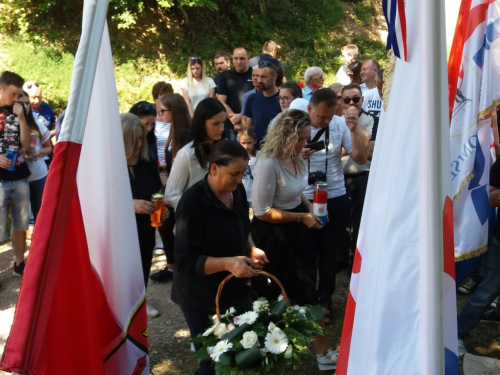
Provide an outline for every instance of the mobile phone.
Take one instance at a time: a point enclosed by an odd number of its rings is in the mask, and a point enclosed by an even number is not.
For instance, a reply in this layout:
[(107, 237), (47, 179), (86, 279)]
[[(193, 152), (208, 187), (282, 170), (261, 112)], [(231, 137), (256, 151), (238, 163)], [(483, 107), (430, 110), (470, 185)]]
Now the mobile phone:
[(320, 151), (326, 148), (324, 139), (320, 141), (312, 143), (306, 145), (306, 148), (311, 149), (315, 151)]

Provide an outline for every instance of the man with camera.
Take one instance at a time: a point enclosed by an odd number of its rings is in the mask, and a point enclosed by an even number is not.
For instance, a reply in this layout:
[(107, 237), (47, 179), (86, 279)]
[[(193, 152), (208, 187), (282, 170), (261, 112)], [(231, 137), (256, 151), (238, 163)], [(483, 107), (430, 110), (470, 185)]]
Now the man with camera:
[(302, 154), (307, 161), (308, 175), (308, 186), (304, 192), (305, 197), (312, 201), (316, 182), (322, 181), (327, 182), (328, 201), (327, 206), (329, 221), (321, 231), (310, 231), (308, 241), (316, 251), (314, 255), (318, 261), (319, 283), (318, 288), (319, 302), (325, 312), (325, 322), (331, 322), (331, 297), (335, 289), (335, 273), (338, 266), (337, 255), (342, 255), (341, 261), (343, 266), (347, 266), (350, 245), (349, 237), (346, 232), (348, 230), (351, 204), (345, 189), (342, 162), (342, 148), (344, 148), (353, 160), (360, 164), (367, 163), (367, 150), (366, 145), (370, 137), (358, 123), (358, 111), (354, 108), (349, 108), (345, 115), (345, 119), (334, 115), (338, 98), (336, 93), (330, 89), (321, 89), (314, 92), (309, 103), (306, 108), (304, 101), (294, 101), (290, 107), (303, 106), (302, 110), (307, 110), (311, 118), (311, 135), (307, 145)]

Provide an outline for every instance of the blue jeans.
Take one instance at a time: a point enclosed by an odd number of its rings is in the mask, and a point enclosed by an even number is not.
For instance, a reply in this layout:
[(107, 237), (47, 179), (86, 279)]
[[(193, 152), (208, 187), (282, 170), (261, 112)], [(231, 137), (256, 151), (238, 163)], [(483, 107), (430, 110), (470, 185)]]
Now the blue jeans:
[(468, 333), (478, 324), (484, 312), (488, 310), (492, 302), (500, 293), (500, 243), (496, 237), (493, 237), (489, 250), (484, 256), (482, 268), (483, 279), (475, 291), (468, 299), (461, 312), (458, 317), (458, 334), (459, 338), (463, 338)]
[(18, 231), (27, 231), (29, 227), (29, 200), (30, 196), (28, 179), (23, 179), (15, 181), (0, 180), (0, 242), (7, 240), (7, 219), (8, 203), (10, 200), (12, 224), (12, 228)]
[(42, 202), (42, 198), (47, 176), (42, 178), (34, 181), (29, 181), (30, 194), (30, 198), (31, 208), (34, 218), (35, 222), (41, 206)]

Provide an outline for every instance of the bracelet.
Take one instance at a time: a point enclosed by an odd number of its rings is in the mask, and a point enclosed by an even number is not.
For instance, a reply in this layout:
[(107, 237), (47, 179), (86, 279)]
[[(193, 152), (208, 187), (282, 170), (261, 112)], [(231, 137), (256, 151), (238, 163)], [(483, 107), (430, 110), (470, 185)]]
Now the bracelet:
[(298, 213), (297, 219), (297, 223), (300, 223), (300, 213)]

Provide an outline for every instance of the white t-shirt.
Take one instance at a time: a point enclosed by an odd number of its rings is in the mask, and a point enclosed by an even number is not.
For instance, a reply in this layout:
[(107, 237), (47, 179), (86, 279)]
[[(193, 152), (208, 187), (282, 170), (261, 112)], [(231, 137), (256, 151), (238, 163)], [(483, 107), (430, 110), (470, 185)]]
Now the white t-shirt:
[(209, 90), (216, 88), (216, 84), (212, 78), (207, 78), (208, 82), (208, 92), (205, 88), (203, 84), (198, 82), (194, 80), (194, 87), (190, 92), (188, 82), (188, 77), (185, 77), (181, 83), (181, 89), (187, 90), (192, 105), (194, 110), (197, 106), (199, 102), (208, 97), (210, 93)]
[(249, 162), (248, 167), (243, 176), (242, 182), (246, 192), (248, 202), (251, 203), (252, 199), (252, 189), (254, 178), (254, 168), (256, 161), (256, 156), (251, 156)]
[(343, 85), (347, 85), (351, 83), (350, 77), (348, 75), (348, 66), (346, 65), (344, 65), (340, 67), (336, 75), (336, 80), (337, 82), (342, 84)]
[[(35, 181), (43, 178), (47, 176), (48, 172), (47, 166), (43, 158), (39, 158), (35, 161), (32, 161), (25, 159), (31, 173), (27, 181)], [(43, 125), (37, 122), (38, 127), (40, 132), (40, 138), (35, 137), (35, 142), (34, 144), (35, 148), (35, 152), (37, 152), (43, 148), (42, 144), (51, 139), (51, 134), (49, 130)]]
[[(348, 155), (342, 157), (342, 161), (344, 174), (355, 174), (366, 171), (370, 170), (371, 161), (367, 161), (365, 164), (361, 165), (357, 163)], [(359, 123), (368, 134), (372, 135), (372, 133), (374, 122), (374, 118), (363, 111), (359, 117)]]
[(163, 122), (157, 121), (155, 123), (155, 135), (157, 139), (156, 144), (157, 144), (158, 158), (160, 165), (166, 164), (165, 157), (165, 148), (166, 142), (169, 136), (171, 124)]
[(192, 141), (178, 151), (172, 166), (165, 190), (164, 199), (167, 205), (176, 209), (178, 203), (183, 194), (186, 190), (205, 177), (208, 172), (208, 164), (206, 168), (202, 168), (194, 152), (193, 143)]
[[(329, 137), (328, 154), (325, 149), (320, 151), (314, 152), (310, 158), (310, 173), (318, 171), (325, 173), (325, 160), (328, 155), (328, 170), (326, 170), (328, 190), (328, 198), (334, 198), (346, 194), (342, 162), (342, 146), (348, 153), (352, 153), (352, 144), (350, 131), (345, 122), (343, 117), (334, 116), (329, 125)], [(304, 191), (305, 198), (312, 200), (315, 188), (314, 185), (307, 185)], [(312, 140), (320, 129), (311, 126), (311, 138)], [(317, 141), (325, 140), (326, 130)], [(307, 172), (306, 174), (306, 184), (307, 182)]]
[(382, 102), (377, 88), (374, 88), (363, 93), (363, 98), (364, 96), (363, 102), (362, 109), (371, 114), (377, 117), (380, 117), (380, 112), (382, 108)]

